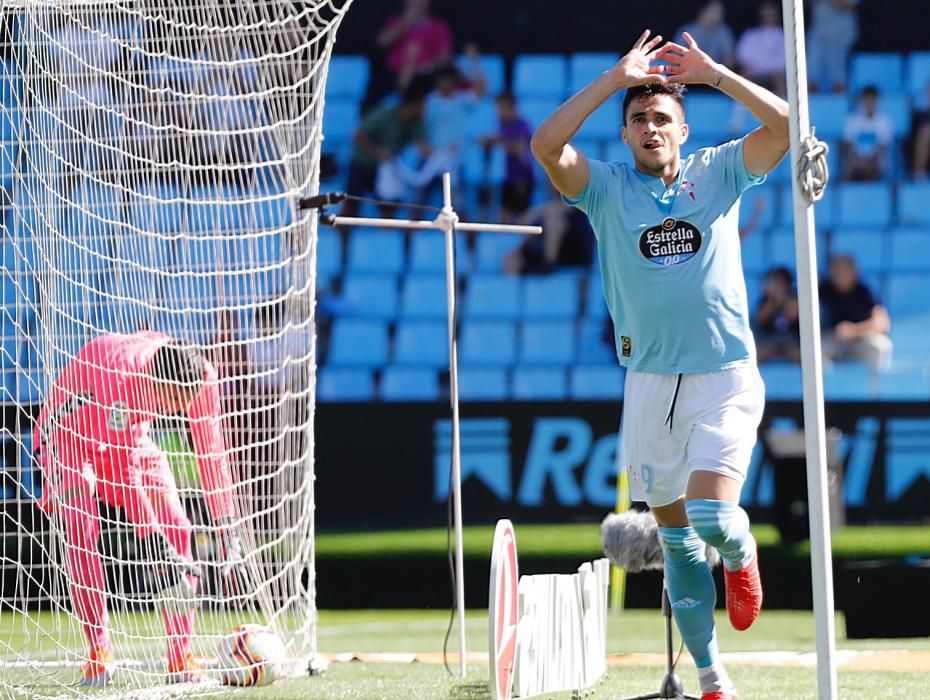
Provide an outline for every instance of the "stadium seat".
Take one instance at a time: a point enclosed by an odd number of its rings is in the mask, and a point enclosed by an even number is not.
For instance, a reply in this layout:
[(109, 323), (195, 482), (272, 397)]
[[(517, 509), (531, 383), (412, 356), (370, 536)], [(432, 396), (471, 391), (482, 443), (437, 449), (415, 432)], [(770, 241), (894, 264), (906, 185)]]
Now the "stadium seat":
[[(890, 263), (890, 270), (894, 272), (905, 271), (919, 271), (930, 272), (930, 239), (925, 228), (899, 228), (891, 230), (890, 241), (891, 248)], [(927, 302), (928, 310), (930, 310), (930, 298)]]
[[(891, 121), (893, 128), (895, 137), (899, 139), (908, 137), (912, 119), (910, 98), (906, 95), (902, 94), (890, 94), (881, 96), (880, 109), (888, 116)], [(894, 154), (895, 149), (893, 145), (891, 147), (892, 154)]]
[(466, 315), (471, 318), (504, 318), (513, 319), (519, 316), (521, 308), (521, 279), (501, 274), (476, 274), (469, 279), (465, 297), (464, 310)]
[(823, 374), (823, 386), (825, 399), (829, 401), (866, 401), (874, 396), (874, 380), (867, 365), (857, 362), (841, 362), (824, 367)]
[(838, 201), (839, 209), (837, 216), (836, 225), (841, 226), (862, 228), (867, 227), (884, 228), (890, 225), (892, 220), (892, 197), (890, 187), (884, 183), (874, 182), (870, 183), (845, 183), (838, 186)]
[(398, 304), (397, 279), (392, 275), (378, 275), (353, 273), (346, 276), (343, 283), (342, 294), (346, 307), (341, 315), (366, 318), (378, 318), (390, 320), (397, 316)]
[(520, 336), (519, 353), (518, 361), (522, 364), (561, 366), (567, 365), (573, 362), (575, 351), (575, 329), (573, 321), (528, 321), (523, 323)]
[[(418, 231), (411, 239), (411, 246), (409, 258), (409, 268), (411, 272), (416, 272), (445, 274), (446, 266), (445, 236), (443, 232), (433, 231)], [(455, 246), (456, 266), (458, 274), (467, 274), (471, 267), (471, 259), (467, 241), (464, 234), (457, 234)]]
[(206, 344), (214, 341), (218, 323), (218, 308), (217, 279), (209, 274), (176, 273), (162, 276), (160, 292), (154, 313), (154, 325), (155, 329), (179, 338), (200, 344)]
[[(479, 65), (486, 83), (486, 94), (493, 97), (502, 92), (506, 86), (506, 75), (504, 58), (497, 54), (481, 54), (479, 58)], [(457, 65), (469, 79), (473, 77), (471, 61), (467, 56), (462, 55), (457, 58)]]
[(343, 98), (358, 101), (363, 97), (369, 83), (369, 63), (367, 57), (359, 55), (333, 55), (330, 60), (327, 82), (326, 97), (328, 101), (334, 98)]
[(907, 369), (903, 370), (894, 370), (878, 374), (878, 400), (885, 401), (925, 401), (930, 400), (930, 383), (925, 369)]
[(317, 251), (317, 272), (320, 276), (327, 277), (337, 275), (342, 271), (342, 244), (338, 232), (328, 228), (320, 228), (318, 232)]
[(915, 109), (927, 109), (930, 105), (927, 101), (928, 87), (930, 83), (930, 51), (912, 52), (908, 57), (907, 66), (907, 93), (913, 102)]
[(632, 167), (633, 163), (632, 153), (627, 145), (623, 143), (621, 139), (618, 137), (608, 141), (604, 148), (604, 152), (603, 157), (606, 162), (619, 163), (625, 163)]
[(501, 321), (473, 321), (465, 322), (461, 335), (461, 359), (464, 364), (473, 365), (508, 365), (513, 364), (516, 358), (516, 330), (513, 322)]
[(766, 246), (766, 233), (762, 230), (757, 230), (741, 241), (741, 256), (743, 269), (745, 273), (758, 274), (764, 272), (769, 268), (770, 262), (767, 255)]
[(436, 401), (439, 397), (439, 383), (437, 373), (434, 369), (389, 366), (382, 373), (379, 385), (379, 394), (381, 399), (387, 401)]
[(478, 234), (475, 246), (475, 272), (499, 273), (503, 272), (504, 259), (520, 245), (525, 239), (511, 235), (489, 232)]
[(447, 367), (449, 363), (449, 353), (448, 328), (445, 322), (437, 321), (403, 320), (397, 325), (394, 341), (394, 364), (425, 366), (435, 368)]
[(568, 59), (569, 81), (569, 93), (573, 94), (581, 90), (603, 73), (613, 67), (620, 58), (616, 53), (581, 52), (570, 55)]
[(566, 96), (567, 84), (566, 58), (558, 54), (524, 54), (516, 57), (514, 64), (513, 86), (514, 92), (520, 101), (528, 97), (546, 97), (560, 100)]
[(439, 275), (409, 275), (404, 279), (401, 302), (401, 317), (408, 318), (444, 319), (448, 316), (446, 277)]
[(505, 177), (506, 159), (504, 151), (500, 148), (485, 149), (476, 143), (467, 144), (463, 157), (462, 170), (463, 177), (469, 185), (492, 185), (501, 183)]
[(817, 138), (834, 140), (842, 138), (847, 116), (851, 110), (848, 98), (844, 95), (822, 94), (817, 94), (809, 96), (810, 118), (811, 123), (816, 129)]
[(757, 219), (756, 232), (759, 232), (776, 224), (778, 220), (778, 201), (776, 197), (777, 189), (771, 185), (766, 183), (760, 186), (754, 186), (745, 191), (741, 197), (739, 222), (741, 229), (749, 224), (753, 219)]
[(332, 99), (325, 102), (323, 117), (323, 131), (325, 136), (336, 140), (349, 141), (353, 138), (360, 122), (359, 105), (356, 100), (346, 99)]
[(525, 98), (520, 98), (517, 109), (520, 115), (524, 117), (528, 123), (531, 129), (535, 129), (559, 107), (562, 101), (558, 98), (550, 97), (529, 97)]
[(516, 400), (564, 400), (567, 395), (567, 389), (566, 374), (564, 368), (530, 367), (518, 367), (513, 370), (512, 381), (512, 398)]
[(604, 320), (585, 317), (580, 322), (577, 349), (577, 363), (582, 364), (609, 364), (617, 360), (612, 341), (608, 343), (604, 336)]
[(316, 387), (316, 394), (319, 401), (324, 402), (336, 402), (369, 401), (374, 398), (374, 380), (371, 370), (364, 369), (326, 366), (319, 370)]
[(852, 94), (856, 94), (864, 87), (868, 85), (877, 86), (883, 93), (892, 94), (900, 92), (904, 89), (904, 58), (902, 54), (890, 52), (860, 52), (852, 56), (850, 71), (850, 90)]
[[(11, 188), (19, 157), (20, 129), (20, 110), (2, 103), (0, 107), (0, 188), (7, 190)], [(2, 81), (0, 81), (0, 89), (2, 89)]]
[(900, 182), (897, 187), (897, 206), (898, 222), (903, 225), (925, 224), (930, 225), (930, 183), (923, 182), (917, 183)]
[[(768, 255), (769, 267), (783, 266), (792, 271), (796, 269), (795, 234), (793, 228), (779, 227), (770, 231), (768, 237)], [(827, 249), (825, 243), (826, 237), (822, 230), (817, 231), (817, 246), (818, 262), (823, 266), (827, 259)]]
[[(927, 341), (927, 330), (930, 326), (930, 307), (922, 312), (918, 312), (906, 317), (897, 316), (893, 317), (890, 334), (893, 345), (893, 354), (896, 362), (900, 358), (915, 360), (922, 363), (930, 359), (930, 345)], [(886, 294), (883, 300), (887, 304)]]
[(509, 398), (508, 391), (507, 371), (503, 368), (473, 367), (464, 366), (459, 372), (459, 377), (458, 391), (460, 400), (467, 402), (472, 401), (500, 401)]
[(730, 132), (729, 124), (733, 113), (733, 102), (723, 95), (708, 93), (696, 93), (689, 95), (685, 98), (686, 120), (690, 127), (690, 137), (698, 141), (706, 141), (716, 144), (725, 141)]
[(888, 257), (886, 253), (886, 237), (881, 230), (851, 230), (843, 228), (835, 230), (830, 241), (830, 255), (846, 254), (852, 256), (860, 270), (866, 272), (879, 273), (884, 271), (887, 265)]
[(543, 318), (548, 319), (563, 318), (574, 318), (578, 315), (580, 307), (579, 276), (566, 271), (543, 276), (533, 276), (525, 278), (523, 285), (523, 294), (522, 315), (527, 318)]
[[(497, 133), (499, 129), (499, 119), (496, 104), (492, 97), (487, 97), (478, 101), (471, 110), (468, 117), (467, 134), (475, 141), (484, 136)], [(498, 93), (490, 93), (493, 95)]]
[(585, 308), (584, 313), (585, 317), (597, 319), (602, 319), (608, 315), (608, 311), (601, 278), (599, 273), (596, 268), (588, 277), (585, 293)]
[(333, 325), (329, 343), (328, 364), (338, 366), (376, 367), (385, 364), (388, 358), (389, 344), (387, 323), (379, 320), (359, 319), (337, 319)]
[(601, 365), (577, 366), (570, 369), (569, 397), (576, 400), (602, 400), (617, 401), (621, 399), (623, 394), (625, 371), (616, 363), (607, 365)]
[[(837, 196), (836, 192), (837, 186), (835, 185), (826, 189), (822, 199), (815, 203), (814, 207), (816, 226), (820, 230), (834, 226), (837, 222)], [(793, 226), (793, 211), (792, 188), (787, 182), (781, 189), (780, 200), (780, 218), (783, 227)], [(853, 224), (852, 225), (861, 229), (861, 225)]]
[(765, 387), (767, 400), (774, 401), (792, 401), (800, 399), (803, 395), (801, 368), (797, 365), (788, 363), (776, 362), (762, 364), (759, 368)]
[[(621, 127), (623, 126), (621, 116), (621, 102), (619, 97), (613, 97), (606, 101), (587, 118), (577, 133), (577, 138), (595, 140), (619, 139)], [(592, 158), (597, 156), (592, 153)]]
[(351, 234), (348, 250), (348, 271), (365, 272), (397, 273), (401, 272), (404, 266), (404, 240), (403, 233), (398, 230), (384, 230), (363, 228), (354, 230)]
[(885, 303), (887, 307), (893, 324), (897, 318), (911, 315), (926, 314), (930, 297), (930, 278), (924, 273), (898, 273), (889, 275), (886, 285)]
[(186, 195), (169, 185), (155, 187), (144, 187), (139, 192), (130, 195), (127, 204), (132, 225), (135, 230), (154, 234), (172, 234), (190, 230), (190, 213), (186, 204), (182, 197)]

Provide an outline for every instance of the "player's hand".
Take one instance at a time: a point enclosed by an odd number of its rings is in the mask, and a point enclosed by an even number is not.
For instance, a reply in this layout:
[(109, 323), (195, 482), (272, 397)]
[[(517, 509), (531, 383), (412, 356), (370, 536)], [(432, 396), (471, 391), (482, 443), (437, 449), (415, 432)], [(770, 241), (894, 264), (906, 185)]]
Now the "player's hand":
[(656, 52), (655, 60), (664, 60), (666, 64), (663, 68), (669, 83), (697, 84), (715, 84), (721, 74), (721, 66), (714, 61), (709, 55), (699, 48), (698, 44), (689, 33), (684, 32), (683, 36), (688, 46), (683, 46), (674, 42), (668, 42)]
[(660, 56), (660, 49), (655, 48), (662, 40), (661, 34), (649, 39), (651, 31), (647, 29), (642, 34), (632, 48), (618, 63), (612, 71), (621, 89), (648, 83), (664, 83), (667, 78), (663, 75), (664, 65), (652, 65), (653, 61), (658, 60)]
[(221, 531), (219, 535), (222, 561), (220, 568), (222, 591), (225, 600), (232, 607), (242, 607), (252, 592), (251, 581), (244, 555), (241, 539), (234, 532), (226, 531)]
[(856, 324), (848, 321), (842, 321), (837, 324), (834, 329), (834, 333), (836, 338), (841, 341), (849, 341), (855, 339), (858, 335), (858, 330)]
[(200, 567), (193, 561), (185, 558), (172, 546), (163, 533), (159, 532), (143, 540), (143, 554), (151, 565), (151, 591), (161, 606), (169, 610), (169, 614), (184, 612), (195, 605), (195, 592), (189, 577), (200, 577), (201, 573)]

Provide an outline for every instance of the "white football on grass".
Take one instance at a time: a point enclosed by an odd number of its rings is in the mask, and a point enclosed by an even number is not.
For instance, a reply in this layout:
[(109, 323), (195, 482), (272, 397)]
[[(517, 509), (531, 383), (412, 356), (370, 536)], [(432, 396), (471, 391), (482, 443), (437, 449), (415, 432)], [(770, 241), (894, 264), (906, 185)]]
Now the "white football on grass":
[(270, 628), (255, 624), (242, 624), (220, 640), (218, 647), (218, 660), (222, 684), (237, 686), (262, 686), (271, 684), (283, 675), (286, 658), (285, 647), (279, 636)]

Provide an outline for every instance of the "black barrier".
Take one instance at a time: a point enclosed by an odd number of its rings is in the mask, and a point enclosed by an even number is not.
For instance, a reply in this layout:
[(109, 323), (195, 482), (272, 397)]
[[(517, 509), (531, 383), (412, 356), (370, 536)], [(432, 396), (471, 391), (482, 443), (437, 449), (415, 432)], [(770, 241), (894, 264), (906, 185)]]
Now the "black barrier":
[[(464, 516), (467, 522), (488, 523), (505, 516), (519, 522), (549, 522), (590, 521), (602, 517), (615, 503), (617, 430), (621, 407), (613, 402), (515, 403), (463, 404), (461, 425)], [(321, 528), (389, 528), (442, 525), (446, 520), (451, 438), (448, 408), (446, 404), (319, 404), (316, 415), (317, 526)], [(844, 473), (843, 496), (848, 522), (918, 520), (930, 517), (930, 402), (887, 403), (833, 402), (827, 404), (827, 424), (840, 430), (838, 450)], [(754, 454), (742, 500), (757, 521), (772, 520), (776, 492), (772, 457), (761, 440)], [(769, 402), (762, 426), (778, 430), (797, 430), (803, 410), (799, 402)]]

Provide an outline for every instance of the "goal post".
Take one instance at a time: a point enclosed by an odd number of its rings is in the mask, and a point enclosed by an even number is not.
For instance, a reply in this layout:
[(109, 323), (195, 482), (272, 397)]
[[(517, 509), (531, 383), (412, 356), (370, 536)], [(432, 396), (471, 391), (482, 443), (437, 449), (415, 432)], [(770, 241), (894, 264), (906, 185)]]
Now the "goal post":
[[(151, 439), (165, 452), (193, 529), (192, 548), (201, 570), (193, 645), (195, 656), (214, 657), (217, 641), (240, 623), (258, 622), (272, 626), (284, 640), (295, 670), (304, 671), (316, 648), (313, 427), (315, 386), (316, 216), (299, 209), (296, 201), (318, 191), (323, 108), (328, 66), (336, 32), (352, 0), (202, 0), (194, 4), (162, 0), (5, 0), (0, 7), (0, 199), (3, 240), (0, 395), (3, 409), (0, 551), (0, 693), (58, 696), (78, 680), (89, 649), (71, 590), (60, 514), (45, 516), (49, 492), (34, 456), (33, 423), (56, 376), (88, 341), (106, 334), (156, 331), (194, 344), (218, 371), (223, 453), (234, 479), (236, 513), (231, 528), (242, 538), (253, 588), (230, 600), (222, 591), (218, 532), (193, 453), (189, 422), (180, 417), (158, 417), (151, 422)], [(118, 509), (100, 506), (97, 551), (104, 564), (110, 635), (118, 660), (115, 693), (164, 684), (166, 632), (132, 530)]]

